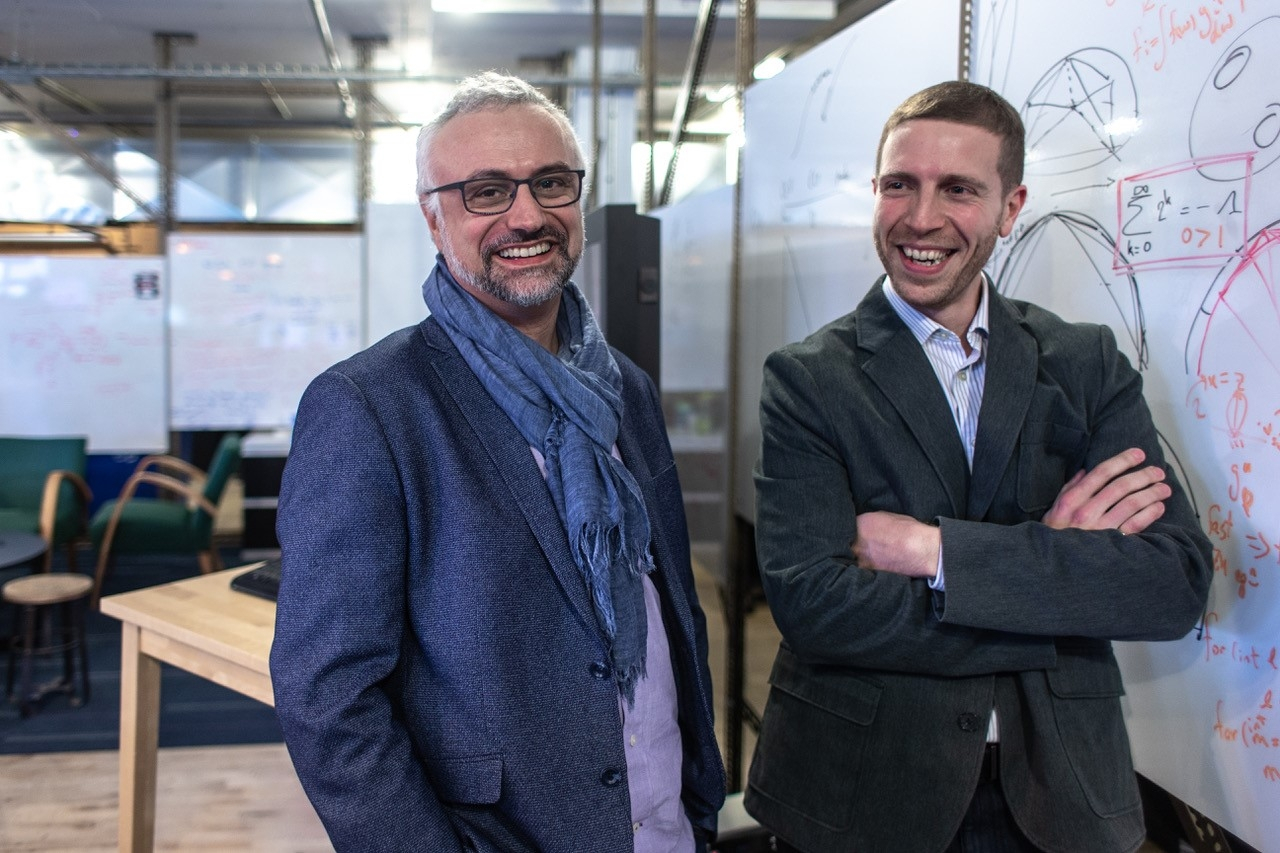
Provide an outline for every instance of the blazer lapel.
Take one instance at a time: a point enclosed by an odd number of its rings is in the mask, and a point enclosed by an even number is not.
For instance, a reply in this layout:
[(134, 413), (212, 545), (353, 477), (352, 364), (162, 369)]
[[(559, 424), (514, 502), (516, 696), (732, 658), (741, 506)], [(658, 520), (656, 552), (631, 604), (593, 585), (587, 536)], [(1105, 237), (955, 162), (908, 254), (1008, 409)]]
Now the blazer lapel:
[(926, 456), (945, 489), (955, 514), (960, 514), (965, 506), (969, 475), (967, 459), (944, 393), (919, 343), (894, 311), (881, 289), (882, 277), (856, 310), (858, 346), (871, 353), (862, 366), (865, 373), (886, 397), (906, 423), (918, 446)]
[[(596, 621), (586, 582), (571, 555), (565, 530), (542, 475), (526, 441), (479, 381), (438, 324), (429, 319), (422, 324), (428, 341), (434, 351), (433, 366), (443, 385), (471, 426), (480, 447), (490, 459), (501, 483), (510, 493), (510, 499), (523, 515), (554, 573), (567, 599), (587, 626), (595, 626)], [(494, 482), (492, 488), (499, 488), (499, 482)]]
[(1034, 340), (1022, 327), (1011, 305), (990, 286), (988, 293), (990, 304), (989, 314), (990, 332), (988, 343), (986, 375), (975, 446), (972, 481), (965, 517), (975, 520), (983, 518), (995, 496), (1022, 429), (1035, 386), (1038, 367), (1037, 350)]

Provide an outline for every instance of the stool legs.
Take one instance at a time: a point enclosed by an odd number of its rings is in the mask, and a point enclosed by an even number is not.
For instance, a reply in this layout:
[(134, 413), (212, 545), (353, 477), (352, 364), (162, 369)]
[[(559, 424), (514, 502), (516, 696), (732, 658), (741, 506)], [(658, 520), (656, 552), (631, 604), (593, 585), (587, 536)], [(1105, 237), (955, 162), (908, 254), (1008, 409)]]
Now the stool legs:
[[(23, 605), (15, 607), (15, 631), (10, 643), (6, 690), (9, 700), (18, 702), (22, 718), (28, 717), (35, 712), (38, 702), (50, 692), (67, 692), (71, 705), (78, 706), (88, 701), (90, 694), (87, 644), (85, 633), (85, 615), (81, 600), (60, 604), (62, 624), (55, 627), (55, 605)], [(36, 656), (55, 652), (62, 653), (62, 671), (61, 678), (39, 686), (32, 684)], [(21, 671), (18, 675), (18, 693), (14, 693), (15, 669)], [(77, 689), (76, 668), (77, 656), (79, 660), (79, 684)], [(14, 660), (20, 651), (21, 660)]]
[(21, 606), (22, 631), (20, 643), (22, 652), (19, 700), (20, 713), (23, 718), (29, 717), (34, 710), (31, 703), (32, 691), (32, 674), (34, 663), (34, 650), (36, 646), (37, 616), (37, 608), (33, 606)]

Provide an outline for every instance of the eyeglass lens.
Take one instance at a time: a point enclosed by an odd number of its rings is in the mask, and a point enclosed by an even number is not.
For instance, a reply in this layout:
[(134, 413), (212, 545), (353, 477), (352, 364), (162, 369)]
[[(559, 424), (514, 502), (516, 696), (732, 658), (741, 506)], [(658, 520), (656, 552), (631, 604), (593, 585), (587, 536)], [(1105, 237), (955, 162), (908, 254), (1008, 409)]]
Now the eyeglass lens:
[(535, 200), (542, 206), (548, 208), (567, 206), (578, 199), (580, 191), (580, 178), (576, 172), (556, 172), (536, 176), (526, 180), (518, 181), (500, 178), (471, 180), (463, 183), (462, 194), (466, 209), (475, 213), (491, 213), (502, 212), (511, 207), (520, 184), (527, 184)]

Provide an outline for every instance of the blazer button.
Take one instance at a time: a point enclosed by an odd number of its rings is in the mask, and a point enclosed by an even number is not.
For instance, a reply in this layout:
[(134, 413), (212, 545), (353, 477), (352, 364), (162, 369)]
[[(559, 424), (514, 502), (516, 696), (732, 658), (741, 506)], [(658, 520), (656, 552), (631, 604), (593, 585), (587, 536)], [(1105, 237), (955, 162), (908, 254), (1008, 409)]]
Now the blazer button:
[(978, 730), (982, 720), (978, 715), (970, 712), (966, 712), (959, 715), (957, 719), (957, 723), (960, 729), (965, 732), (973, 732)]
[(589, 667), (589, 671), (592, 676), (597, 679), (606, 679), (610, 677), (611, 673), (610, 668), (606, 664), (599, 662), (592, 662)]
[(608, 768), (602, 773), (601, 780), (602, 784), (607, 787), (615, 787), (621, 782), (623, 777), (621, 771), (615, 768)]

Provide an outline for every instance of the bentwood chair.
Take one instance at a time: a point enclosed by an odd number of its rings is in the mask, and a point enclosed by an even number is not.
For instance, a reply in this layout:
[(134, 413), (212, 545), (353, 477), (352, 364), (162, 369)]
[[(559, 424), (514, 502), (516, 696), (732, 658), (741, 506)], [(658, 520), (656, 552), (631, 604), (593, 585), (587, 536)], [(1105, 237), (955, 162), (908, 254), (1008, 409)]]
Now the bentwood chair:
[[(241, 441), (239, 434), (227, 433), (218, 444), (207, 473), (182, 459), (166, 455), (153, 455), (142, 459), (116, 499), (102, 504), (90, 523), (90, 536), (97, 547), (98, 558), (91, 606), (96, 609), (103, 584), (117, 555), (169, 553), (195, 555), (202, 573), (217, 571), (223, 567), (212, 541), (218, 506), (226, 485), (239, 466)], [(156, 498), (137, 497), (135, 491), (143, 484), (154, 485), (162, 494)]]
[(54, 549), (66, 545), (69, 566), (75, 570), (75, 546), (84, 538), (91, 493), (85, 480), (86, 462), (86, 439), (81, 437), (28, 438), (24, 437), (0, 437), (0, 531), (38, 533), (47, 544), (42, 570), (50, 571)]

